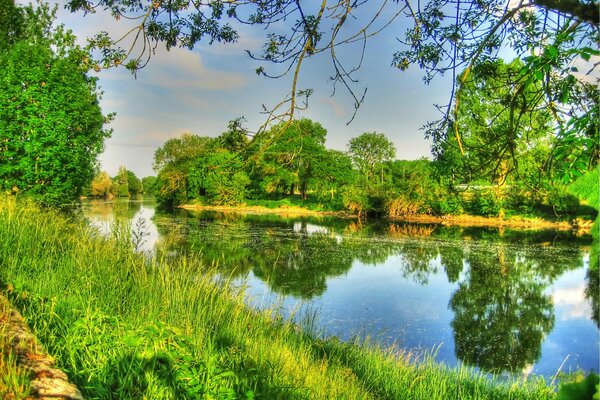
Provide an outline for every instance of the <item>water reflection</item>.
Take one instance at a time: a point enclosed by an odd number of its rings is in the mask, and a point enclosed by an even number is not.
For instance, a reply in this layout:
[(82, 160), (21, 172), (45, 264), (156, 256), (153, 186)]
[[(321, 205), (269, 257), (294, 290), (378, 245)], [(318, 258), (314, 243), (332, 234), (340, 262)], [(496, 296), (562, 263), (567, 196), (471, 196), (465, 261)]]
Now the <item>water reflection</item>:
[[(386, 328), (385, 323), (378, 324), (382, 318), (392, 326), (401, 325), (394, 331), (393, 338), (409, 348), (441, 343), (445, 339), (430, 330), (451, 329), (454, 356), (464, 363), (491, 372), (522, 372), (541, 360), (543, 344), (558, 323), (555, 316), (556, 299), (552, 287), (561, 276), (584, 265), (584, 254), (590, 240), (555, 232), (534, 232), (389, 223), (359, 224), (353, 221), (333, 218), (285, 218), (273, 216), (246, 216), (237, 214), (178, 210), (171, 213), (158, 213), (152, 218), (158, 234), (154, 250), (166, 256), (188, 253), (198, 254), (208, 263), (215, 264), (224, 275), (240, 279), (251, 277), (285, 298), (331, 305), (330, 321), (347, 314), (359, 321), (345, 328), (356, 331), (367, 326)], [(410, 309), (423, 311), (429, 306), (426, 299), (413, 303), (398, 287), (413, 287), (395, 284), (389, 277), (394, 272), (432, 298), (439, 296), (441, 284), (448, 293), (446, 310), (437, 308), (429, 313), (434, 317), (427, 332), (409, 340), (406, 332), (416, 326), (425, 326), (423, 321), (410, 320)], [(373, 287), (367, 285), (359, 295), (382, 299), (376, 304), (383, 317), (375, 317), (375, 312), (356, 309), (343, 294), (341, 280), (358, 268), (367, 276), (383, 276)], [(593, 306), (593, 319), (598, 325), (598, 273), (590, 269), (585, 280), (587, 297)], [(134, 219), (145, 208), (134, 203), (116, 212)], [(108, 204), (91, 208), (89, 215), (104, 218), (110, 214)], [(597, 351), (598, 339), (596, 330), (585, 338)], [(584, 368), (592, 368), (598, 361), (596, 350)], [(569, 346), (561, 344), (571, 338), (561, 336), (560, 351), (569, 354)], [(555, 371), (561, 365), (547, 365), (545, 370)], [(589, 305), (584, 305), (585, 313), (589, 315)], [(329, 288), (336, 281), (336, 291)], [(375, 318), (370, 322), (364, 318)]]

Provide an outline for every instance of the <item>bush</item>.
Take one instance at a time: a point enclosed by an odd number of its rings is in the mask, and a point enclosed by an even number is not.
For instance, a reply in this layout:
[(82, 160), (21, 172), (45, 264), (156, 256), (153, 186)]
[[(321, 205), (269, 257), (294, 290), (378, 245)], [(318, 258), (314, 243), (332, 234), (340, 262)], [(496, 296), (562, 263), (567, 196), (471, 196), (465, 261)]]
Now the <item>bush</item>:
[(567, 215), (575, 215), (579, 207), (579, 199), (575, 196), (571, 194), (560, 188), (553, 188), (548, 194), (546, 202), (548, 206), (552, 208), (553, 212), (558, 216)]
[(535, 210), (538, 206), (539, 202), (533, 194), (520, 188), (514, 188), (507, 192), (507, 196), (505, 200), (505, 206), (508, 210), (516, 212), (520, 214), (529, 215), (533, 214)]
[(463, 213), (462, 201), (458, 196), (449, 194), (445, 196), (439, 196), (433, 199), (429, 203), (429, 207), (432, 212), (437, 215), (454, 215)]
[(494, 192), (487, 190), (485, 191), (475, 191), (468, 201), (465, 208), (471, 213), (475, 215), (488, 216), (498, 216), (502, 207), (502, 202)]

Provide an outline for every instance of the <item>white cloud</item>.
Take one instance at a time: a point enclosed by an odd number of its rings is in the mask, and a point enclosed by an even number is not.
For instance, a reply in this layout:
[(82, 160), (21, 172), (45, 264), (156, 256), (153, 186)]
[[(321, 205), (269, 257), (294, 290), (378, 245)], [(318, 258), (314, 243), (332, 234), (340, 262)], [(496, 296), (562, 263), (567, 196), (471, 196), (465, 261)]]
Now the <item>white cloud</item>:
[(580, 285), (557, 289), (552, 294), (552, 299), (555, 306), (560, 307), (560, 319), (565, 320), (581, 318), (589, 318), (591, 315), (591, 311), (588, 303), (585, 298), (585, 286), (582, 282)]

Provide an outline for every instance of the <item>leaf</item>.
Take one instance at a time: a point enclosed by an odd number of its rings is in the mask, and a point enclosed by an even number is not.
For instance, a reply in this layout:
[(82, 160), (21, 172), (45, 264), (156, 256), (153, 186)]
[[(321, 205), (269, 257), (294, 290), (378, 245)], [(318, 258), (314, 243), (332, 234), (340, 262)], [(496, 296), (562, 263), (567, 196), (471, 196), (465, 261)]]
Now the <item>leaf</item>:
[(542, 71), (538, 70), (537, 69), (534, 73), (534, 78), (535, 76), (536, 80), (540, 81), (542, 80), (544, 75)]
[(558, 54), (558, 49), (556, 48), (557, 47), (552, 45), (550, 46), (549, 46), (545, 49), (548, 54), (551, 58), (557, 58)]

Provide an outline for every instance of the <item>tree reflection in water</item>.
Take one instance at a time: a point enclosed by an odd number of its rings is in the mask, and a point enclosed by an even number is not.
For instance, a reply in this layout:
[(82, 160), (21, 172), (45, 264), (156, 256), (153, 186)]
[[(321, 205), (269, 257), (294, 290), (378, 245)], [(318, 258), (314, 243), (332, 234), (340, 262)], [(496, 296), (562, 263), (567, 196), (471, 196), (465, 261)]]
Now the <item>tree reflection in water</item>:
[[(158, 251), (199, 254), (209, 264), (217, 265), (222, 274), (231, 277), (246, 277), (250, 271), (277, 294), (309, 300), (326, 292), (328, 279), (348, 273), (355, 262), (376, 267), (395, 255), (400, 261), (397, 266), (404, 277), (420, 284), (427, 284), (430, 277), (439, 270), (445, 271), (448, 281), (458, 286), (449, 300), (449, 308), (455, 313), (452, 322), (456, 357), (465, 363), (489, 372), (522, 371), (540, 359), (542, 339), (552, 331), (554, 324), (554, 310), (551, 296), (546, 293), (549, 286), (564, 272), (582, 266), (582, 253), (579, 247), (563, 240), (564, 248), (554, 232), (535, 233), (466, 228), (448, 228), (431, 225), (387, 224), (357, 224), (346, 220), (299, 218), (289, 219), (270, 216), (246, 216), (230, 214), (184, 212), (175, 216), (157, 216), (154, 220), (162, 237)], [(598, 272), (588, 271), (588, 294), (595, 306), (594, 318), (598, 323)], [(541, 250), (540, 243), (547, 243), (550, 250)]]

